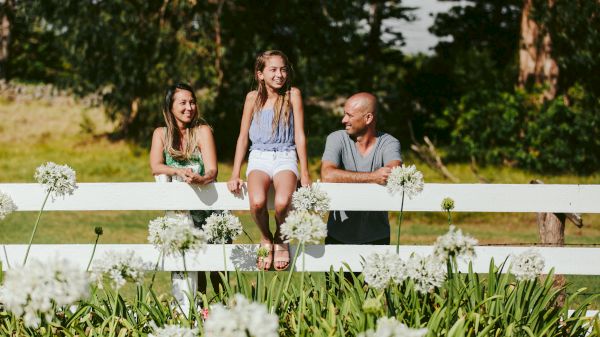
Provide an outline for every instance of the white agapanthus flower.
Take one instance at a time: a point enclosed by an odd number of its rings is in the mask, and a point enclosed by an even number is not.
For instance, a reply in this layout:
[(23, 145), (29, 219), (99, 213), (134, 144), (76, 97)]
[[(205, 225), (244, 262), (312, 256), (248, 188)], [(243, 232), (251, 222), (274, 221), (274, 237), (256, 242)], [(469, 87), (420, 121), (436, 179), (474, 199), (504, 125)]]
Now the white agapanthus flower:
[(394, 318), (382, 317), (377, 320), (377, 325), (376, 330), (367, 330), (366, 332), (358, 334), (358, 337), (422, 337), (426, 335), (428, 331), (426, 328), (414, 329), (410, 328), (399, 322)]
[(282, 225), (280, 229), (285, 242), (289, 242), (296, 239), (299, 243), (318, 243), (319, 241), (327, 236), (327, 227), (320, 216), (311, 212), (302, 210), (295, 210), (290, 212)]
[(12, 198), (7, 194), (1, 191), (0, 192), (0, 220), (2, 220), (12, 212), (17, 210), (17, 207)]
[(163, 217), (159, 217), (149, 222), (149, 232), (148, 239), (153, 245), (167, 256), (175, 255), (192, 251), (196, 252), (202, 250), (206, 247), (207, 240), (204, 231), (194, 228), (190, 218), (184, 214), (175, 213)]
[(222, 244), (236, 239), (242, 232), (242, 225), (238, 217), (228, 211), (212, 213), (206, 220), (205, 224), (202, 226), (209, 242), (217, 244)]
[(412, 279), (415, 285), (415, 289), (421, 293), (426, 294), (441, 286), (445, 280), (447, 275), (447, 268), (443, 261), (442, 261), (433, 255), (426, 256), (424, 257), (414, 252), (406, 263), (406, 271), (408, 278)]
[(468, 235), (463, 235), (462, 231), (451, 224), (447, 233), (438, 237), (434, 246), (434, 254), (443, 261), (448, 261), (449, 258), (453, 256), (466, 260), (470, 260), (476, 256), (474, 247), (479, 243), (476, 239)]
[(183, 327), (176, 325), (166, 325), (163, 327), (157, 327), (152, 321), (151, 325), (153, 329), (152, 333), (148, 334), (148, 337), (194, 337), (198, 336), (199, 330), (196, 328), (192, 329)]
[(63, 197), (68, 194), (72, 195), (77, 186), (76, 181), (76, 172), (67, 165), (59, 165), (52, 162), (48, 162), (42, 165), (37, 168), (34, 176), (37, 181), (44, 186), (46, 192), (50, 192), (50, 195), (53, 200), (58, 197)]
[(278, 331), (278, 315), (268, 313), (266, 306), (262, 304), (254, 302), (250, 302), (247, 298), (240, 294), (236, 294), (230, 301), (228, 307), (218, 304), (212, 305), (207, 318), (204, 324), (204, 332), (206, 337), (274, 337), (279, 336)]
[(128, 280), (138, 284), (142, 284), (145, 270), (151, 269), (150, 268), (149, 264), (143, 261), (140, 257), (136, 256), (133, 250), (128, 250), (123, 252), (111, 251), (106, 252), (102, 259), (95, 261), (92, 268), (93, 273), (98, 283), (99, 288), (103, 288), (103, 280), (105, 276), (110, 279), (114, 288), (117, 289), (121, 288)]
[(8, 311), (23, 318), (24, 324), (29, 327), (37, 327), (41, 322), (42, 314), (48, 322), (52, 319), (57, 308), (71, 305), (87, 297), (89, 292), (90, 278), (88, 274), (78, 266), (68, 260), (55, 257), (47, 261), (32, 260), (23, 267), (8, 270), (5, 275), (4, 283), (0, 288), (0, 301)]
[(319, 186), (319, 181), (307, 187), (302, 187), (293, 193), (292, 198), (292, 205), (295, 210), (301, 210), (312, 211), (317, 213), (323, 216), (330, 208), (330, 199), (327, 193), (321, 190)]
[(404, 194), (411, 199), (422, 191), (424, 187), (423, 174), (417, 170), (415, 165), (407, 166), (404, 165), (393, 168), (388, 178), (386, 186), (389, 193), (393, 195), (397, 193), (402, 193), (404, 190)]
[(543, 258), (539, 253), (539, 252), (533, 249), (529, 249), (515, 257), (513, 256), (510, 268), (510, 272), (514, 275), (516, 279), (520, 281), (531, 280), (535, 279), (543, 270), (545, 265), (545, 262)]
[(396, 254), (387, 252), (382, 254), (376, 253), (371, 254), (365, 259), (364, 264), (363, 273), (365, 282), (371, 287), (381, 290), (385, 289), (390, 283), (398, 284), (404, 281), (407, 278), (405, 262)]

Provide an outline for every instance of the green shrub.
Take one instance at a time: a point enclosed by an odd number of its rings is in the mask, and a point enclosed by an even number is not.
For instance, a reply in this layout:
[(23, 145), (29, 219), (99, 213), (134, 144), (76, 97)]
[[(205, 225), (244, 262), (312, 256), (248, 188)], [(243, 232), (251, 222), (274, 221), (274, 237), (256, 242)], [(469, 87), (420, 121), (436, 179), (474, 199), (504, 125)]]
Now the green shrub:
[(447, 108), (444, 113), (445, 117), (454, 121), (455, 128), (452, 133), (451, 154), (454, 158), (466, 159), (473, 157), (484, 164), (509, 164), (536, 171), (589, 173), (595, 171), (600, 163), (600, 140), (596, 135), (600, 133), (600, 100), (583, 91), (581, 86), (577, 85), (569, 89), (567, 95), (539, 104), (537, 92), (530, 93), (517, 89), (514, 93), (485, 91), (472, 92), (464, 96), (456, 103)]

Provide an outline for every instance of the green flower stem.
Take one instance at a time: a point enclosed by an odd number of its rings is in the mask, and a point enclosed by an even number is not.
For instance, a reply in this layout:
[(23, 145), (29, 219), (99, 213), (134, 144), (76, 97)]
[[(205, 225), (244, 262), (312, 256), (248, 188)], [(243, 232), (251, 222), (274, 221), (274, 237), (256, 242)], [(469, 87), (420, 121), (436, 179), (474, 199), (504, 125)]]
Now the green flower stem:
[(192, 285), (189, 277), (187, 267), (185, 255), (185, 252), (182, 250), (181, 252), (183, 261), (184, 269), (184, 276), (188, 285), (189, 292), (188, 297), (190, 301), (190, 307), (189, 318), (190, 328), (192, 324), (191, 321), (191, 313), (193, 312), (193, 308), (195, 304), (195, 299), (196, 293), (195, 289), (192, 289)]
[(399, 214), (398, 223), (397, 236), (396, 249), (396, 253), (399, 254), (400, 236), (401, 227), (403, 216), (404, 195), (404, 189), (402, 192), (401, 207), (401, 209)]
[(449, 210), (447, 210), (448, 216), (448, 225), (451, 225), (452, 224), (452, 220), (451, 211)]
[(164, 253), (161, 249), (161, 252), (160, 252), (156, 263), (153, 272), (151, 282), (149, 286), (149, 290), (153, 290), (152, 289), (155, 279), (159, 264), (164, 255)]
[(28, 245), (25, 256), (23, 262), (23, 266), (25, 265), (28, 257), (33, 240), (38, 227), (39, 222), (44, 208), (49, 196), (53, 189), (49, 189), (47, 193), (37, 217)]
[(99, 238), (101, 234), (97, 234), (96, 239), (94, 244), (92, 253), (90, 257), (90, 259), (86, 268), (86, 271), (89, 271), (89, 269), (93, 260), (97, 246), (99, 239)]
[(300, 249), (297, 249), (294, 255), (288, 276), (284, 287), (283, 292), (287, 292), (288, 287), (291, 280), (297, 258), (300, 251)]
[(225, 279), (227, 283), (228, 284), (229, 284), (228, 271), (227, 272), (226, 252), (225, 243), (223, 240), (222, 247), (223, 254), (224, 268)]
[(296, 337), (300, 336), (301, 329), (301, 325), (303, 320), (304, 308), (304, 293), (303, 295), (304, 287), (304, 283), (305, 261), (305, 257), (304, 250), (305, 246), (304, 243), (300, 243), (300, 248), (302, 251), (302, 267), (300, 285), (300, 306), (298, 314), (298, 320), (296, 333)]

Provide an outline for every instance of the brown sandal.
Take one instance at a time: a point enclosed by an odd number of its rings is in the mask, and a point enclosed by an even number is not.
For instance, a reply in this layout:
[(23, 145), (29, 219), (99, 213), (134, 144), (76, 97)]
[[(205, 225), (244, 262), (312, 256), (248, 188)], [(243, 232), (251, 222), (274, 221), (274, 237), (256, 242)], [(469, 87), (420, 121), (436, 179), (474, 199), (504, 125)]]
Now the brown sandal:
[[(280, 271), (287, 269), (289, 267), (290, 259), (289, 248), (289, 244), (285, 243), (283, 244), (274, 244), (274, 263), (273, 263), (275, 270)], [(283, 262), (287, 263), (282, 267), (278, 269), (277, 262)], [(287, 257), (281, 257), (282, 253), (278, 254), (278, 252), (285, 252), (287, 253)]]
[(261, 243), (259, 247), (259, 251), (264, 248), (264, 249), (268, 250), (268, 252), (266, 256), (262, 256), (258, 255), (257, 258), (257, 267), (259, 270), (263, 270), (268, 271), (273, 263), (273, 259), (274, 255), (273, 250), (273, 244), (267, 243)]

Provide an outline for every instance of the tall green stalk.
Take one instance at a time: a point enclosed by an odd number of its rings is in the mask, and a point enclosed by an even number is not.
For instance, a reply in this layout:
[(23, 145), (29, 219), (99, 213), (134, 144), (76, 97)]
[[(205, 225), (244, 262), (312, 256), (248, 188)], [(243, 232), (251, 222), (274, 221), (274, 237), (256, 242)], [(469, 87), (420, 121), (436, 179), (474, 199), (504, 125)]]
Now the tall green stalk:
[(92, 252), (90, 259), (86, 268), (86, 271), (89, 271), (89, 269), (93, 260), (97, 246), (99, 239), (99, 237), (103, 234), (102, 227), (96, 227), (95, 230), (96, 237)]
[(304, 250), (305, 246), (303, 242), (299, 244), (302, 251), (302, 267), (300, 285), (300, 289), (299, 293), (300, 297), (300, 306), (298, 314), (298, 319), (296, 333), (296, 337), (300, 337), (301, 327), (302, 323), (304, 314), (304, 283), (305, 261), (305, 257)]
[(28, 257), (33, 240), (38, 227), (39, 222), (41, 217), (41, 215), (46, 203), (49, 196), (53, 189), (49, 189), (44, 199), (43, 203), (39, 212), (31, 235), (23, 262), (23, 266), (25, 265)]
[(225, 241), (223, 241), (222, 246), (223, 257), (224, 263), (224, 269), (225, 279), (228, 285), (229, 283), (228, 272), (227, 268), (226, 255)]
[(397, 239), (396, 242), (396, 253), (399, 254), (400, 236), (401, 227), (403, 215), (404, 195), (404, 190), (402, 190), (401, 208), (398, 219)]

